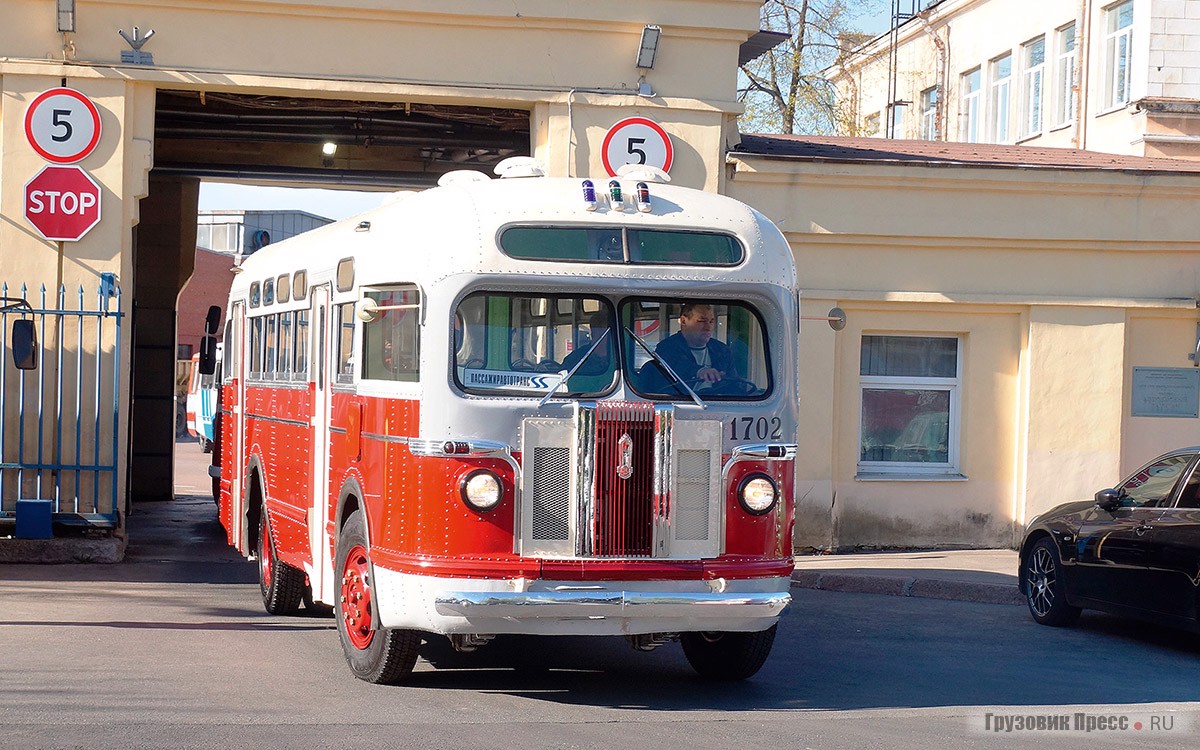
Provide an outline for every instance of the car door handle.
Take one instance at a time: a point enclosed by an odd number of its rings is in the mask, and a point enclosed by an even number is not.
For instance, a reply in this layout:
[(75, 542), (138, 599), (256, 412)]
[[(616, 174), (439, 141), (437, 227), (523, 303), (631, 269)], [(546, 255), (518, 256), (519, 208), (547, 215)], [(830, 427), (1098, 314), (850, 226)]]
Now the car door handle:
[(1154, 528), (1152, 524), (1142, 522), (1134, 530), (1135, 533), (1140, 536), (1144, 534), (1148, 531)]

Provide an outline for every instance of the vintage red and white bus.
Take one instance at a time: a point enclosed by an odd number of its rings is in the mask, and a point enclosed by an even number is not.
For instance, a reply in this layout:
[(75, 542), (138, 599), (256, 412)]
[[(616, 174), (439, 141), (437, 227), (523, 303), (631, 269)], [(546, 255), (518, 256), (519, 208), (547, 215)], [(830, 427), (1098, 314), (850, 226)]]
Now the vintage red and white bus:
[(224, 341), (219, 508), (231, 544), (259, 563), (262, 598), (269, 613), (295, 612), (305, 600), (332, 606), (345, 655), (355, 676), (373, 682), (398, 682), (412, 672), (422, 638), (446, 637), (460, 650), (472, 650), (498, 634), (623, 636), (641, 650), (679, 639), (689, 663), (707, 678), (738, 679), (755, 674), (766, 658), (789, 598), (797, 417), (798, 300), (793, 259), (783, 236), (765, 216), (730, 198), (666, 184), (652, 169), (608, 182), (542, 177), (532, 164), (515, 165), (524, 178), (491, 179), (475, 172), (451, 173), (434, 189), (401, 195), (378, 209), (264, 248), (244, 262), (231, 290)]

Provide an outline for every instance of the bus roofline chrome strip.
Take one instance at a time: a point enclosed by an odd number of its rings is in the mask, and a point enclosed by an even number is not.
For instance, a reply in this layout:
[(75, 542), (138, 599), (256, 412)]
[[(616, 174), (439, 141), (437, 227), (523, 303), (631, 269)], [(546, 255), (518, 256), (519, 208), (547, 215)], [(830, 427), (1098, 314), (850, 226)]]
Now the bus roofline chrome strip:
[(770, 443), (757, 443), (744, 445), (734, 446), (730, 457), (726, 462), (722, 470), (723, 483), (727, 484), (729, 475), (734, 465), (740, 462), (753, 460), (762, 461), (781, 461), (794, 460), (797, 454), (798, 444)]

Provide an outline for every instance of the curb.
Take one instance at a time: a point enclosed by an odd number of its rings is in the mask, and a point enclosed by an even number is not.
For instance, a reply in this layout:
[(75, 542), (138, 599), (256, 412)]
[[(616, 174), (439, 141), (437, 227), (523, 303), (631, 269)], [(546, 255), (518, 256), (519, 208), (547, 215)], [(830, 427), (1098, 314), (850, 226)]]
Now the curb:
[(37, 539), (20, 539), (12, 538), (0, 539), (0, 564), (72, 564), (77, 563), (116, 564), (123, 560), (125, 552), (125, 538), (112, 536), (96, 539), (65, 538)]
[(857, 574), (796, 570), (791, 577), (791, 587), (839, 592), (875, 594), (1009, 605), (1025, 605), (1025, 599), (1015, 584), (988, 583), (905, 576), (876, 576)]

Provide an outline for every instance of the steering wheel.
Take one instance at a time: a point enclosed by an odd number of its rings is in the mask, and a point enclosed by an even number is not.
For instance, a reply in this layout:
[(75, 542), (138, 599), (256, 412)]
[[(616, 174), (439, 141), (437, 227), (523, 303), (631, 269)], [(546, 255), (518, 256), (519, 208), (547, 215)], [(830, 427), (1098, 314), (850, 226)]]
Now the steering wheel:
[(560, 371), (561, 365), (553, 360), (548, 359), (537, 362), (536, 370), (540, 372), (552, 373), (556, 373)]
[(527, 359), (521, 358), (511, 362), (510, 369), (516, 371), (534, 371), (536, 366), (535, 363)]
[(758, 386), (752, 381), (738, 377), (727, 377), (712, 383), (697, 379), (690, 381), (688, 385), (702, 397), (707, 394), (733, 396), (746, 396), (753, 395), (759, 392)]

